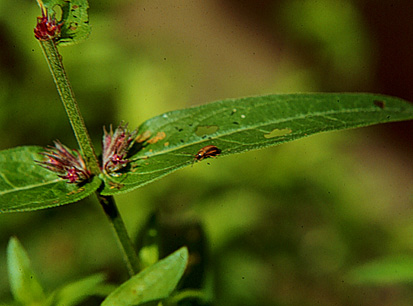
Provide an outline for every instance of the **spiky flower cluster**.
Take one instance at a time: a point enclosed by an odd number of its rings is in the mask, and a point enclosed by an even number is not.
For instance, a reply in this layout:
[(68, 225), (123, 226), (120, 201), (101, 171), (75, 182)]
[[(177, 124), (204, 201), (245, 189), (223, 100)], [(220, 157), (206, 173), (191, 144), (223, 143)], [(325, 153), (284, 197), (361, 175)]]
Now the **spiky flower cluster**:
[[(68, 183), (80, 183), (90, 179), (92, 175), (80, 153), (76, 150), (69, 149), (58, 141), (54, 141), (55, 146), (46, 148), (45, 151), (40, 154), (46, 157), (44, 161), (35, 161), (40, 165), (45, 168), (56, 173), (61, 178), (66, 179)], [(113, 131), (111, 126), (108, 133), (104, 127), (102, 162), (101, 170), (105, 173), (111, 175), (116, 175), (116, 172), (125, 167), (130, 161), (127, 157), (129, 149), (131, 148), (136, 138), (137, 130), (130, 132), (127, 128), (127, 124), (122, 123)]]
[(137, 130), (130, 132), (127, 128), (127, 124), (122, 123), (115, 129), (114, 133), (111, 125), (109, 133), (104, 127), (103, 145), (102, 162), (102, 170), (108, 174), (112, 174), (126, 166), (130, 162), (127, 158), (128, 151), (132, 146), (137, 134)]
[(50, 40), (60, 36), (61, 28), (63, 24), (64, 23), (57, 23), (54, 15), (50, 16), (47, 11), (47, 10), (43, 8), (42, 11), (42, 17), (37, 17), (37, 24), (34, 30), (35, 37), (39, 40), (44, 41)]
[(40, 165), (45, 168), (58, 174), (59, 177), (67, 180), (68, 183), (79, 183), (85, 181), (91, 177), (91, 173), (87, 168), (85, 163), (82, 157), (78, 151), (74, 150), (70, 150), (65, 146), (58, 141), (54, 141), (55, 147), (48, 147), (45, 152), (39, 153), (46, 157), (46, 161), (35, 161)]

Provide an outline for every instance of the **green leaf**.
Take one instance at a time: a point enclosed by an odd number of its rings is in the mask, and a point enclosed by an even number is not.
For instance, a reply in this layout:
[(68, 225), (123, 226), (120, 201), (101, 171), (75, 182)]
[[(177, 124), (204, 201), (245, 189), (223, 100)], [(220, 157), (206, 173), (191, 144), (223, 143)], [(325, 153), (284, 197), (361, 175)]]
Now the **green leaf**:
[(404, 256), (402, 257), (384, 258), (376, 260), (354, 268), (347, 274), (348, 281), (355, 284), (376, 285), (384, 285), (406, 283), (413, 283), (413, 256)]
[(109, 195), (127, 191), (141, 186), (158, 179), (178, 169), (192, 164), (195, 156), (200, 149), (208, 145), (215, 145), (222, 151), (220, 156), (238, 153), (280, 144), (322, 132), (360, 127), (381, 123), (413, 119), (413, 105), (399, 98), (373, 94), (327, 93), (325, 94), (295, 94), (262, 96), (220, 101), (191, 108), (169, 112), (151, 119), (142, 124), (139, 129), (138, 142), (150, 136), (148, 140), (140, 143), (141, 149), (131, 157), (133, 161), (129, 172), (116, 176), (107, 176), (103, 178), (106, 182), (103, 194)]
[(56, 174), (38, 165), (33, 161), (37, 160), (40, 161), (45, 157), (39, 154), (44, 148), (33, 146), (26, 146), (0, 151), (0, 213), (23, 211), (30, 211), (58, 206), (78, 201), (86, 197), (99, 188), (101, 181), (97, 176), (90, 181), (82, 186), (68, 183), (63, 179), (59, 178)]
[(175, 293), (169, 298), (168, 299), (168, 305), (178, 305), (182, 304), (186, 304), (181, 302), (188, 300), (196, 300), (201, 302), (196, 304), (199, 305), (210, 305), (208, 304), (207, 304), (208, 298), (205, 292), (200, 290), (191, 289), (187, 289)]
[(87, 0), (43, 0), (43, 3), (49, 12), (55, 11), (56, 15), (61, 15), (61, 20), (58, 21), (63, 23), (60, 36), (56, 42), (60, 45), (68, 45), (76, 43), (86, 39), (89, 36), (91, 29), (88, 18), (88, 11), (89, 5)]
[(188, 250), (184, 247), (153, 265), (145, 269), (121, 285), (107, 297), (101, 305), (102, 306), (117, 306), (140, 305), (151, 301), (160, 300), (168, 297), (172, 292), (178, 283), (183, 274), (187, 264), (188, 258)]
[(7, 260), (9, 279), (11, 291), (16, 301), (20, 302), (24, 305), (39, 305), (46, 300), (43, 290), (31, 268), (29, 258), (26, 252), (18, 240), (14, 237), (10, 239), (7, 250)]
[(58, 306), (69, 306), (76, 305), (80, 303), (90, 296), (95, 295), (99, 295), (99, 289), (102, 285), (105, 279), (104, 274), (96, 274), (80, 280), (69, 284), (60, 289), (53, 293), (53, 305)]

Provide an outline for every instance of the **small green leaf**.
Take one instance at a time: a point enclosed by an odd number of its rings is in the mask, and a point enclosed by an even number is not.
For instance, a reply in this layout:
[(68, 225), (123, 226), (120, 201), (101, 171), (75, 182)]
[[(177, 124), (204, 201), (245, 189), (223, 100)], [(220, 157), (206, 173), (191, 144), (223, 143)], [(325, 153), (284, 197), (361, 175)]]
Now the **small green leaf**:
[(175, 293), (169, 298), (168, 299), (168, 304), (175, 305), (186, 304), (181, 302), (188, 300), (195, 300), (205, 302), (203, 303), (197, 303), (198, 306), (198, 304), (205, 305), (210, 305), (205, 303), (208, 301), (208, 297), (204, 291), (192, 289), (187, 289)]
[(354, 268), (347, 274), (348, 281), (355, 284), (376, 285), (384, 285), (406, 283), (413, 283), (413, 256), (402, 256), (404, 257), (385, 258), (379, 259)]
[(80, 303), (90, 296), (95, 295), (100, 295), (98, 291), (99, 287), (101, 286), (105, 279), (104, 274), (96, 274), (80, 280), (69, 284), (60, 289), (53, 293), (54, 299), (53, 305), (58, 306), (69, 306), (76, 305)]
[(89, 36), (91, 29), (88, 18), (88, 11), (89, 5), (87, 0), (43, 0), (44, 5), (50, 13), (54, 11), (57, 15), (61, 15), (61, 20), (57, 21), (63, 22), (60, 35), (56, 42), (60, 45), (68, 45), (76, 43), (86, 39)]
[(160, 300), (168, 297), (172, 292), (178, 283), (183, 274), (187, 264), (188, 258), (188, 250), (184, 247), (153, 265), (145, 269), (121, 285), (107, 297), (101, 305), (102, 306), (117, 306), (140, 305), (152, 301)]
[(156, 214), (152, 214), (148, 219), (138, 234), (136, 246), (139, 251), (138, 254), (140, 262), (141, 267), (144, 268), (148, 267), (154, 264), (158, 261), (160, 257), (159, 250), (160, 239), (157, 219)]
[(54, 207), (78, 201), (88, 196), (100, 187), (101, 181), (97, 176), (83, 185), (71, 184), (60, 178), (54, 173), (36, 164), (35, 160), (40, 161), (45, 157), (39, 154), (44, 148), (33, 146), (26, 146), (0, 151), (0, 213), (23, 211), (30, 211)]
[(327, 93), (325, 94), (302, 94), (272, 95), (220, 101), (195, 107), (166, 113), (148, 120), (140, 126), (137, 144), (138, 152), (133, 156), (130, 171), (118, 176), (108, 176), (102, 177), (106, 182), (103, 194), (108, 195), (124, 192), (139, 187), (156, 180), (178, 169), (192, 164), (198, 151), (208, 145), (214, 145), (221, 150), (221, 156), (238, 153), (280, 144), (322, 132), (353, 128), (388, 122), (413, 119), (413, 105), (399, 98), (373, 94)]
[(11, 291), (16, 301), (20, 302), (24, 305), (41, 305), (45, 300), (45, 296), (43, 290), (31, 268), (29, 257), (17, 238), (11, 238), (8, 245), (7, 252), (7, 260), (9, 279)]

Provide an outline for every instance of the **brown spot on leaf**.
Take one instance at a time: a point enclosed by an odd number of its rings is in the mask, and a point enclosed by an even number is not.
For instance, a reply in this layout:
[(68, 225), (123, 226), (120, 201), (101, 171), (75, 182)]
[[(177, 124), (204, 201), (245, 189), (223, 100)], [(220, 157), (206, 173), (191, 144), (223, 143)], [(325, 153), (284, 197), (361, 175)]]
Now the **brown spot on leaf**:
[(143, 133), (138, 135), (135, 140), (136, 142), (141, 143), (147, 140), (151, 137), (151, 133), (150, 131), (146, 131)]
[(110, 189), (118, 189), (118, 190), (122, 188), (123, 186), (124, 188), (124, 184), (117, 183), (109, 181)]
[(156, 143), (161, 140), (165, 138), (166, 136), (165, 132), (158, 132), (154, 137), (146, 141), (150, 144), (152, 144)]
[(86, 188), (82, 187), (76, 190), (74, 190), (70, 192), (66, 195), (69, 195), (67, 196), (79, 193), (85, 191), (85, 189)]

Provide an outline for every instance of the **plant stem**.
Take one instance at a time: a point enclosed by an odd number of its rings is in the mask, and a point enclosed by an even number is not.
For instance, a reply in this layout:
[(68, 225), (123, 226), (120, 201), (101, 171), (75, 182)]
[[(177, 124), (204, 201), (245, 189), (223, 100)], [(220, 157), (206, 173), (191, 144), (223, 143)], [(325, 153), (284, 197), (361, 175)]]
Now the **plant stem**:
[(120, 242), (121, 248), (123, 251), (124, 258), (127, 264), (128, 270), (131, 277), (139, 272), (139, 263), (138, 258), (134, 249), (131, 241), (127, 233), (125, 225), (120, 215), (113, 197), (111, 196), (104, 196), (96, 192), (99, 201), (105, 212), (109, 220), (112, 224), (117, 234), (118, 240)]
[[(84, 157), (88, 168), (93, 175), (99, 175), (101, 172), (96, 154), (76, 100), (62, 63), (61, 57), (53, 40), (39, 41), (45, 56), (51, 72), (58, 91), (62, 101), (83, 156)], [(134, 275), (139, 272), (139, 263), (138, 258), (126, 230), (125, 225), (120, 215), (113, 197), (111, 196), (103, 196), (97, 191), (96, 193), (99, 201), (115, 231), (121, 246), (130, 275)]]
[(58, 91), (69, 119), (76, 138), (88, 168), (92, 174), (97, 175), (101, 172), (94, 148), (84, 122), (83, 118), (81, 114), (73, 92), (61, 60), (61, 56), (58, 51), (55, 42), (51, 39), (46, 41), (39, 41), (46, 58), (48, 64)]

